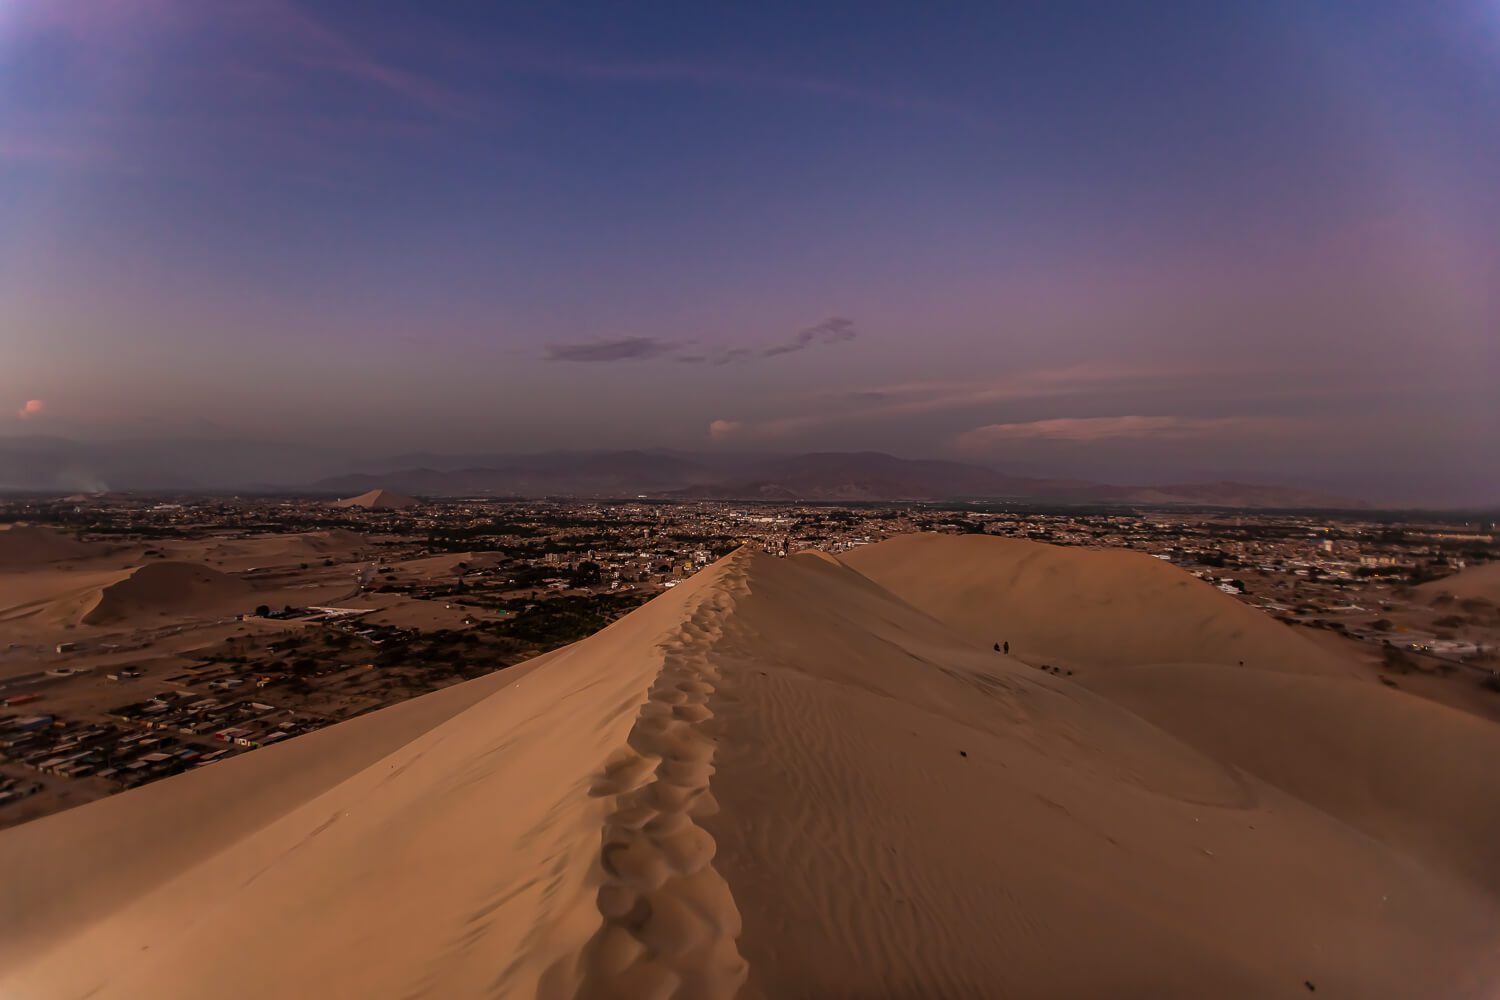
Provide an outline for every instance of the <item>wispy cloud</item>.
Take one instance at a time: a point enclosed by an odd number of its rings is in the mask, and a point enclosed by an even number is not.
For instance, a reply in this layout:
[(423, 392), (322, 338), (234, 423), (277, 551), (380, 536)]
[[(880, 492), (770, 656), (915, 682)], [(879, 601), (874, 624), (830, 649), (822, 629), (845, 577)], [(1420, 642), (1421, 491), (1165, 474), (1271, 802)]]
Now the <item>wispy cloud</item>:
[(426, 75), (404, 68), (378, 56), (366, 46), (308, 13), (290, 0), (256, 0), (242, 8), (253, 27), (278, 39), (292, 58), (311, 68), (339, 75), (356, 82), (366, 84), (438, 114), (457, 117), (472, 113), (476, 105), (472, 99)]
[(725, 365), (756, 359), (772, 358), (805, 350), (817, 345), (846, 342), (857, 338), (857, 333), (851, 320), (835, 317), (798, 332), (786, 340), (756, 347), (740, 346), (711, 351), (679, 350), (680, 344), (649, 337), (629, 337), (568, 344), (548, 344), (544, 350), (544, 359), (550, 361), (609, 362), (649, 359), (672, 354), (677, 363)]
[(544, 358), (549, 361), (580, 362), (614, 362), (647, 359), (662, 356), (676, 349), (676, 344), (648, 337), (625, 337), (627, 338), (606, 339), (580, 343), (546, 345)]
[(761, 356), (770, 357), (802, 351), (816, 344), (829, 344), (849, 341), (857, 338), (857, 333), (851, 320), (835, 317), (801, 331), (786, 342), (772, 346), (763, 350)]
[(1286, 418), (1235, 416), (1207, 417), (1149, 415), (1123, 415), (1117, 416), (1074, 418), (1058, 418), (984, 425), (959, 433), (954, 444), (963, 451), (984, 451), (1016, 443), (1042, 442), (1084, 444), (1102, 442), (1151, 440), (1158, 441), (1181, 441), (1226, 438), (1247, 434), (1260, 434), (1287, 429), (1289, 422)]
[(42, 415), (45, 411), (46, 407), (44, 401), (39, 399), (30, 399), (24, 403), (18, 412), (18, 418), (22, 420), (32, 420)]
[(881, 111), (944, 120), (975, 129), (990, 128), (991, 120), (964, 107), (945, 100), (859, 84), (833, 78), (762, 67), (738, 67), (681, 60), (636, 61), (608, 61), (557, 51), (528, 50), (516, 49), (504, 55), (505, 64), (522, 72), (579, 80), (627, 83), (683, 83), (710, 88), (779, 92), (865, 107)]
[[(314, 15), (295, 0), (238, 0), (234, 3), (210, 4), (189, 0), (49, 0), (19, 4), (14, 14), (0, 14), (10, 44), (20, 46), (50, 41), (62, 45), (73, 77), (70, 100), (48, 107), (19, 105), (0, 124), (0, 161), (131, 167), (118, 137), (164, 133), (163, 147), (180, 147), (182, 130), (264, 131), (274, 126), (277, 140), (303, 132), (306, 121), (320, 117), (344, 136), (366, 132), (382, 137), (412, 130), (415, 124), (471, 118), (487, 105), (482, 100), (377, 50), (346, 28)], [(143, 78), (192, 98), (171, 113), (121, 103), (117, 94), (144, 90)], [(313, 87), (324, 93), (331, 79), (347, 84), (347, 101), (332, 114), (310, 110), (324, 104), (301, 99)], [(433, 65), (433, 53), (402, 43), (404, 54)]]

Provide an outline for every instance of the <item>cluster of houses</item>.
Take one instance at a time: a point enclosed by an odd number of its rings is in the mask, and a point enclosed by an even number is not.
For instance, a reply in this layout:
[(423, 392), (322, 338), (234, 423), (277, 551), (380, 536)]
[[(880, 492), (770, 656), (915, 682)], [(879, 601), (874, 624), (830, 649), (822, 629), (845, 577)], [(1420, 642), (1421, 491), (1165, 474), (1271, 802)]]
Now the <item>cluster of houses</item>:
[(327, 720), (256, 701), (222, 701), (216, 697), (199, 695), (189, 692), (169, 692), (110, 710), (111, 716), (149, 731), (212, 739), (242, 749), (253, 749), (273, 744), (327, 726)]
[(73, 779), (97, 778), (129, 788), (206, 763), (234, 752), (227, 748), (213, 751), (200, 746), (189, 746), (173, 736), (132, 731), (114, 724), (62, 720), (51, 715), (11, 716), (0, 716), (0, 755), (42, 773)]
[[(72, 779), (95, 778), (130, 788), (321, 728), (328, 721), (253, 701), (222, 702), (217, 698), (174, 692), (116, 708), (108, 714), (119, 722), (70, 721), (50, 714), (0, 714), (0, 757), (46, 774)], [(36, 790), (23, 783), (0, 789), (0, 805)]]

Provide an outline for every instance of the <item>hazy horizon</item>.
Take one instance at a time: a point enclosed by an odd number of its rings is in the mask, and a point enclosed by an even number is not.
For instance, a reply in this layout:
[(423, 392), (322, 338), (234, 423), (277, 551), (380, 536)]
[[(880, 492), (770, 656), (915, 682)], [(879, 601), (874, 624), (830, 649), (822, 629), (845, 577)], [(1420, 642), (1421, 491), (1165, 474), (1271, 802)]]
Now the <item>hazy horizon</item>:
[(237, 441), (332, 466), (415, 451), (459, 454), (631, 448), (781, 452), (870, 450), (1117, 482), (1242, 478), (1436, 506), (1498, 503), (1500, 334), (1500, 8), (1489, 2), (1118, 6), (954, 11), (939, 22), (918, 8), (543, 9), (467, 5), (421, 13), (398, 4), (261, 0), (218, 6), (175, 0), (21, 0), (0, 8), (0, 444), (36, 435), (83, 441)]

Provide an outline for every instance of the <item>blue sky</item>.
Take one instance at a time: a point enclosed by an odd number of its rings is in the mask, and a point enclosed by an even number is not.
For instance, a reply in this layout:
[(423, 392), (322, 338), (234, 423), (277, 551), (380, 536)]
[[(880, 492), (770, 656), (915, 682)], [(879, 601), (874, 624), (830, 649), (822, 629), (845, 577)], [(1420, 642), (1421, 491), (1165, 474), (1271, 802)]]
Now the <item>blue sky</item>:
[(1500, 216), (1500, 6), (1489, 0), (1430, 3), (1158, 3), (713, 5), (316, 3), (311, 0), (0, 0), (0, 433), (75, 436), (220, 436), (380, 447), (496, 450), (562, 447), (871, 448), (1118, 476), (1229, 471), (1493, 500), (1495, 444)]

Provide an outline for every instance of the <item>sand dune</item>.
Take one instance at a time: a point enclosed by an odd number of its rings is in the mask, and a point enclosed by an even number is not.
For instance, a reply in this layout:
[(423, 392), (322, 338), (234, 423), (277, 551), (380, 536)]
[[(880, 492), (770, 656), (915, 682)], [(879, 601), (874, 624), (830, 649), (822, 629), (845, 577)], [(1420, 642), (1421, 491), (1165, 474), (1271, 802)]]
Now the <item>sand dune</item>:
[(336, 501), (334, 506), (345, 508), (361, 508), (369, 510), (386, 510), (403, 509), (418, 504), (415, 499), (389, 490), (373, 489), (361, 495)]
[(182, 562), (165, 561), (152, 563), (125, 572), (114, 582), (102, 588), (92, 606), (81, 617), (82, 624), (99, 625), (146, 621), (158, 616), (176, 616), (244, 612), (253, 606), (253, 588), (243, 580), (197, 564)]
[(296, 543), (312, 552), (321, 553), (331, 553), (369, 547), (370, 541), (369, 536), (345, 529), (330, 529), (304, 533), (294, 536)]
[(1347, 674), (1349, 669), (1289, 628), (1172, 565), (1140, 552), (1063, 547), (1001, 537), (912, 534), (853, 550), (842, 557), (846, 563), (903, 598), (981, 643), (1009, 642), (1013, 654), (1029, 662), (1046, 663), (1082, 671), (1127, 664), (1184, 662), (1238, 664), (1259, 669), (1318, 674)]
[(34, 569), (57, 562), (80, 559), (97, 554), (96, 548), (70, 535), (51, 528), (35, 525), (0, 526), (0, 570), (13, 571)]
[(1417, 591), (1429, 601), (1446, 594), (1460, 600), (1484, 600), (1500, 606), (1500, 562), (1491, 562), (1463, 570), (1456, 574), (1417, 586)]
[[(532, 663), (274, 748), (0, 833), (0, 992), (22, 996), (700, 997), (1231, 996), (1489, 997), (1500, 978), (1500, 903), (1482, 846), (1500, 832), (1477, 761), (1495, 760), (1491, 734), (1408, 712), (1394, 691), (1318, 676), (1207, 666), (1195, 687), (1166, 681), (1177, 701), (1152, 694), (1149, 667), (1118, 663), (1099, 692), (997, 653), (830, 557), (778, 560), (743, 549), (589, 639)], [(1376, 758), (1394, 786), (1427, 778), (1445, 788), (1389, 795), (1349, 758), (1376, 732), (1419, 727), (1408, 759)], [(1245, 724), (1205, 735), (1184, 721), (1253, 698)], [(1266, 746), (1292, 736), (1283, 754), (1309, 774), (1290, 775)], [(1357, 780), (1341, 792), (1338, 775), (1353, 765)]]

